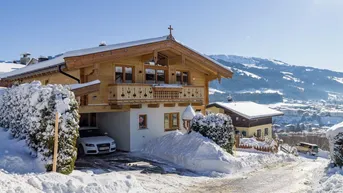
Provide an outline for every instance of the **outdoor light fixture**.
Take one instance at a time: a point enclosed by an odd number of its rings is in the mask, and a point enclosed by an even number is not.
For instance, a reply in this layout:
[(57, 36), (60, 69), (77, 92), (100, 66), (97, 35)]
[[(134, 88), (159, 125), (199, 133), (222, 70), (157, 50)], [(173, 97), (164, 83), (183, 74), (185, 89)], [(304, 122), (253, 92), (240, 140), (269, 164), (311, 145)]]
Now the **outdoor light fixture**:
[(182, 114), (183, 126), (189, 133), (190, 131), (190, 123), (194, 116), (195, 116), (195, 112), (191, 105), (189, 105)]

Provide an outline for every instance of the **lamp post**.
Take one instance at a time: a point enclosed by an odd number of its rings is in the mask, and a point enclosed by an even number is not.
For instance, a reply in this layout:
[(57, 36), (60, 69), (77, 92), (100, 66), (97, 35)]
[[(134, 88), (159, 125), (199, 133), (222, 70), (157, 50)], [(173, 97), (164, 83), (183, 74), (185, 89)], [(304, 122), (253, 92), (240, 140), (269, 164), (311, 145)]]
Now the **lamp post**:
[(189, 133), (190, 131), (190, 123), (194, 116), (195, 116), (195, 112), (191, 105), (189, 105), (184, 111), (182, 114), (183, 126)]

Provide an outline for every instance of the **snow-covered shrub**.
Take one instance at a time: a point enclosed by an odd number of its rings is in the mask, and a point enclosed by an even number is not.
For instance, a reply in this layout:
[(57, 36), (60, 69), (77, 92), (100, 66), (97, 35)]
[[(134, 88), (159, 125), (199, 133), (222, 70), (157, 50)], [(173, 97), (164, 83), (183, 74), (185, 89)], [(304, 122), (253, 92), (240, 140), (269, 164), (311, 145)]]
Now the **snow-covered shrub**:
[(194, 131), (198, 132), (204, 136), (209, 138), (212, 140), (221, 147), (227, 150), (227, 152), (231, 153), (232, 155), (232, 150), (234, 143), (234, 129), (231, 118), (227, 115), (219, 113), (217, 114), (209, 114), (205, 116), (201, 114), (199, 114), (195, 115), (191, 122), (191, 127), (192, 131)]
[(341, 132), (334, 137), (333, 151), (333, 155), (332, 158), (334, 162), (337, 166), (343, 166), (343, 133)]
[(57, 112), (59, 115), (59, 141), (57, 167), (58, 172), (67, 174), (72, 172), (77, 153), (76, 146), (76, 142), (78, 135), (78, 124), (79, 120), (78, 105), (73, 92), (70, 91), (68, 87), (60, 85), (49, 85), (43, 86), (39, 81), (33, 81), (35, 82), (23, 84), (10, 88), (0, 96), (0, 127), (9, 128), (11, 134), (16, 138), (25, 139), (27, 144), (32, 150), (32, 155), (39, 155), (45, 161), (47, 170), (50, 171), (52, 167), (52, 160), (54, 141), (55, 118)]

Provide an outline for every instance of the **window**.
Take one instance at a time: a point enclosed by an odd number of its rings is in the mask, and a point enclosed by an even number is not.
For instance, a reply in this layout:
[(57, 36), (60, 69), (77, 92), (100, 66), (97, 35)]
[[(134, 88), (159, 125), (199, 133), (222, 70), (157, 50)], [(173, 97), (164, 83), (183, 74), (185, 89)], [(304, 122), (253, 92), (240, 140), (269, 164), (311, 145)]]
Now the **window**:
[(145, 71), (145, 75), (146, 73), (145, 77), (146, 83), (156, 83), (161, 84), (166, 83), (166, 70), (160, 69), (156, 69), (146, 68)]
[(242, 136), (246, 137), (247, 136), (246, 131), (242, 131)]
[(239, 121), (239, 117), (236, 117), (236, 121)]
[(143, 115), (139, 115), (139, 129), (146, 129), (147, 127), (147, 115), (145, 114), (141, 114)]
[(179, 113), (165, 113), (164, 116), (164, 125), (165, 131), (175, 130), (179, 129)]
[(134, 74), (133, 67), (126, 67), (120, 66), (116, 66), (115, 69), (115, 82), (118, 83), (133, 83), (133, 78)]
[(95, 127), (97, 126), (96, 121), (96, 113), (85, 113), (81, 114), (79, 123), (80, 127)]
[(146, 79), (146, 83), (155, 83), (155, 76), (156, 70), (154, 69), (145, 69), (146, 78), (144, 79)]
[(270, 134), (267, 132), (269, 132), (268, 128), (265, 128), (264, 131), (264, 135), (266, 136)]
[(180, 71), (176, 71), (176, 83), (179, 84), (184, 85), (188, 85), (189, 81), (189, 73), (187, 72)]
[(261, 129), (258, 129), (257, 132), (257, 136), (255, 137), (260, 138), (261, 136)]

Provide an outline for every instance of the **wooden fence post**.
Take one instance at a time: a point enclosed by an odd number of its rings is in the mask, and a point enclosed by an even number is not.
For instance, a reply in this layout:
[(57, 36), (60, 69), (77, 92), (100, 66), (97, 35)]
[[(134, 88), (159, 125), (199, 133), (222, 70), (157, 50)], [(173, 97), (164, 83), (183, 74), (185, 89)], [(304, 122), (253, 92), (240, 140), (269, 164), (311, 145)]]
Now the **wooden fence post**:
[(58, 146), (58, 124), (59, 116), (57, 111), (56, 114), (55, 125), (54, 140), (54, 145), (53, 158), (53, 162), (52, 171), (55, 172), (56, 172), (57, 168), (57, 162)]

